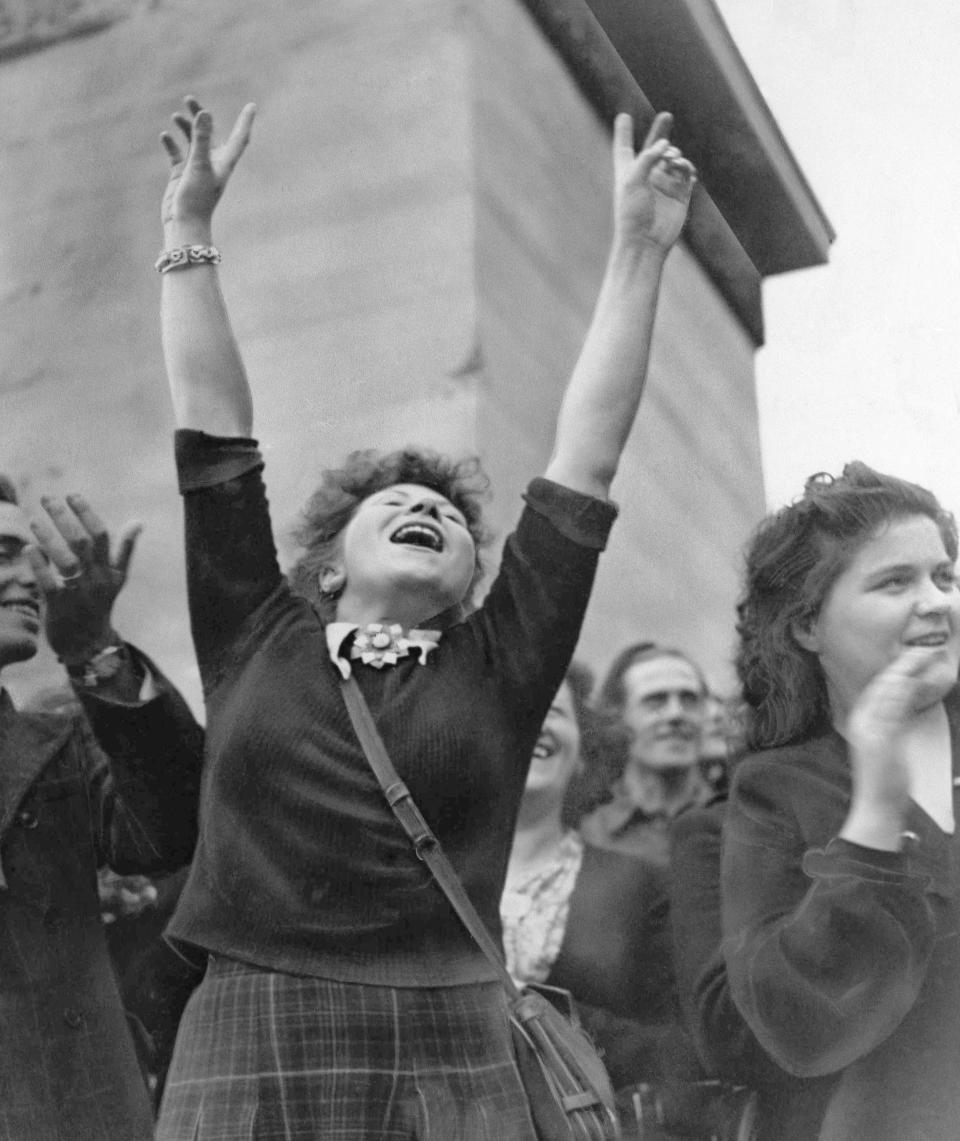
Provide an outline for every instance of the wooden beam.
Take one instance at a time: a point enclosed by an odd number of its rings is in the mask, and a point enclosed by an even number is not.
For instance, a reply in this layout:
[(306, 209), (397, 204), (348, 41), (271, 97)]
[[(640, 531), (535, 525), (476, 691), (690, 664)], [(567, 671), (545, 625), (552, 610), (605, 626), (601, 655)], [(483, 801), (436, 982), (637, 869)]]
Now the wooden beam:
[[(585, 0), (524, 0), (526, 5), (588, 99), (608, 128), (618, 110), (632, 114), (641, 136), (656, 114), (653, 104), (630, 71)], [(757, 345), (762, 345), (764, 336), (761, 296), (761, 275), (702, 182), (696, 188), (684, 236), (684, 240)], [(686, 150), (684, 135), (679, 133), (678, 143)], [(659, 109), (673, 109), (660, 103)]]
[(614, 48), (655, 106), (673, 111), (677, 119), (677, 139), (700, 171), (700, 178), (763, 277), (825, 263), (835, 233), (794, 157), (721, 16), (714, 0), (586, 0)]

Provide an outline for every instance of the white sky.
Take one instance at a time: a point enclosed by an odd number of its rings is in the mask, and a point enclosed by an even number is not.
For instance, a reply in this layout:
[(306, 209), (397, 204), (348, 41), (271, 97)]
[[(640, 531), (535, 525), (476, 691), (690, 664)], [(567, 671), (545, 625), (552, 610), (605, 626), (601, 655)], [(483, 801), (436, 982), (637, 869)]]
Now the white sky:
[(960, 1), (940, 0), (716, 0), (719, 7), (780, 128), (838, 234), (827, 266), (768, 279), (764, 287), (767, 342), (757, 361), (762, 436), (768, 500), (775, 507), (800, 493), (806, 475), (818, 470), (837, 471), (852, 457), (931, 487), (951, 510), (960, 511), (960, 327), (956, 318), (960, 293), (960, 65)]

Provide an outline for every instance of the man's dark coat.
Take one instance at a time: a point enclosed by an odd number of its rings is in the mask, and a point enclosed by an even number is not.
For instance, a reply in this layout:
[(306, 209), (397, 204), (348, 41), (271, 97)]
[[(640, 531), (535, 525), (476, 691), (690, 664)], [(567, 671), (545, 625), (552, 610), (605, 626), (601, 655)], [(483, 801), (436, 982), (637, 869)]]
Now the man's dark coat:
[(154, 872), (178, 867), (190, 859), (196, 839), (196, 813), (203, 735), (179, 695), (155, 672), (159, 694), (141, 705), (122, 705), (84, 696), (88, 719), (17, 711), (5, 692), (0, 692), (0, 1141), (150, 1141), (152, 1116), (106, 949), (97, 890), (97, 868), (106, 862), (118, 872)]

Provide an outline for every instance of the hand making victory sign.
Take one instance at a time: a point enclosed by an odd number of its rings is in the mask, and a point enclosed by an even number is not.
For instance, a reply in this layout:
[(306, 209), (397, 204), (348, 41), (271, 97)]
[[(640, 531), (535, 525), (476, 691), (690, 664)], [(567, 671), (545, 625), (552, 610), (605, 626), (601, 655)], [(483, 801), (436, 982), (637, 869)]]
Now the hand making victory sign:
[(645, 382), (660, 280), (668, 254), (681, 234), (696, 177), (694, 167), (667, 138), (674, 118), (668, 112), (656, 115), (639, 154), (634, 150), (632, 117), (618, 114), (613, 128), (613, 237), (604, 278), (592, 320), (559, 415), (555, 450), (546, 474), (559, 483), (599, 497), (606, 497), (637, 412)]
[(614, 179), (614, 222), (618, 238), (625, 241), (638, 240), (664, 251), (669, 250), (678, 238), (686, 217), (688, 204), (696, 181), (695, 168), (668, 139), (674, 119), (668, 112), (660, 112), (654, 119), (639, 153), (635, 152), (633, 122), (630, 115), (621, 112), (614, 121), (613, 159)]

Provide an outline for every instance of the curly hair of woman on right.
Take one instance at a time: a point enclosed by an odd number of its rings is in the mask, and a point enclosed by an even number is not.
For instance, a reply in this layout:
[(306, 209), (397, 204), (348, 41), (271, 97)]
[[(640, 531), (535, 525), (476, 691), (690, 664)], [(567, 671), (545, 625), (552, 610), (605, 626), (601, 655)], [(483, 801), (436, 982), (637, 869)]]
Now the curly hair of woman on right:
[(747, 709), (747, 745), (753, 750), (799, 741), (821, 727), (830, 715), (823, 675), (815, 655), (801, 647), (793, 633), (815, 619), (831, 587), (861, 547), (891, 521), (914, 515), (925, 515), (937, 525), (950, 559), (957, 558), (958, 540), (956, 520), (927, 489), (855, 461), (846, 465), (839, 477), (820, 472), (808, 478), (802, 497), (763, 520), (747, 548), (745, 589), (737, 610), (739, 642), (736, 664)]

